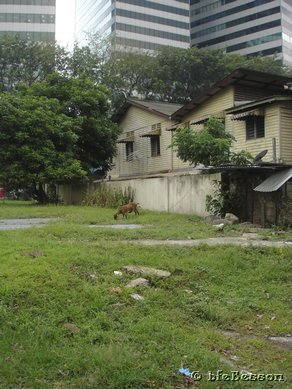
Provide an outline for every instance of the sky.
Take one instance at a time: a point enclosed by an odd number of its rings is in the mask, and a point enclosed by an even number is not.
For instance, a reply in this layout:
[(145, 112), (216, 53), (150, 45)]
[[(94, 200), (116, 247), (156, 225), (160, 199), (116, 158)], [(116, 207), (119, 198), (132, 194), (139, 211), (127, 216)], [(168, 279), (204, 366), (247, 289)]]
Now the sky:
[(74, 40), (74, 28), (75, 6), (75, 0), (56, 0), (56, 39), (58, 44), (65, 47), (72, 47)]

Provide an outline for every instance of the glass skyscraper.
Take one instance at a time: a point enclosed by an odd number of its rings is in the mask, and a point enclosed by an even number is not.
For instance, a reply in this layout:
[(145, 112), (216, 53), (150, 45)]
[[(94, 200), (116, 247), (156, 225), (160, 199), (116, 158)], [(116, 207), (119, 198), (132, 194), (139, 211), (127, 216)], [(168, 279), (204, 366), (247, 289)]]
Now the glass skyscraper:
[(278, 54), (283, 60), (284, 64), (292, 65), (292, 0), (256, 0), (252, 1), (232, 0), (191, 0), (191, 45), (195, 45), (199, 47), (220, 48), (224, 49), (226, 53), (236, 53), (244, 55), (256, 55), (260, 54), (267, 55)]
[(34, 41), (45, 41), (55, 42), (55, 17), (56, 9), (55, 4), (56, 0), (0, 0), (0, 35), (16, 35), (22, 38)]
[(98, 32), (102, 35), (107, 34), (112, 34), (114, 44), (116, 49), (122, 49), (126, 47), (130, 47), (148, 50), (156, 50), (164, 46), (180, 47), (185, 48), (190, 46), (189, 20), (190, 8), (189, 0), (154, 0), (150, 1), (144, 0), (76, 0), (76, 40), (82, 44), (87, 33), (91, 33)]

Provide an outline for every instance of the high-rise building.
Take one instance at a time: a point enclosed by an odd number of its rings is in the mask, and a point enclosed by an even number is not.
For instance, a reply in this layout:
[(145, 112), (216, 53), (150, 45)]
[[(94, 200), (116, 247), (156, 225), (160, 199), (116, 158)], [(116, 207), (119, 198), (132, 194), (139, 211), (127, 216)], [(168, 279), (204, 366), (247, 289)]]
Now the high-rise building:
[(261, 54), (266, 55), (278, 54), (283, 60), (284, 64), (292, 65), (292, 0), (249, 0), (245, 1), (239, 0), (191, 0), (191, 45), (195, 45), (199, 47), (220, 48), (224, 49), (226, 53), (236, 53), (249, 56)]
[(16, 35), (21, 38), (28, 39), (34, 41), (55, 41), (55, 4), (56, 0), (0, 0), (0, 35)]
[(144, 0), (76, 0), (76, 40), (82, 44), (87, 33), (112, 34), (115, 49), (122, 49), (126, 47), (132, 47), (141, 50), (147, 50), (154, 51), (164, 46), (168, 46), (186, 48), (190, 46), (189, 20), (189, 15), (190, 9), (189, 0), (154, 0), (150, 1)]

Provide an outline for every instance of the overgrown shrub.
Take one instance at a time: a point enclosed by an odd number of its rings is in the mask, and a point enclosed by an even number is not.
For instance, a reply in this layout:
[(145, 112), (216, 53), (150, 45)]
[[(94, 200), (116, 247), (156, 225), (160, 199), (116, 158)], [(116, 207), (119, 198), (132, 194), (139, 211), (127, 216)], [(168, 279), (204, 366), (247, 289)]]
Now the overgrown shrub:
[(231, 212), (236, 214), (238, 211), (237, 206), (238, 208), (239, 201), (238, 194), (232, 192), (224, 186), (222, 182), (214, 180), (213, 184), (215, 188), (213, 196), (209, 195), (206, 196), (206, 209), (211, 215), (223, 217), (227, 212)]
[(123, 190), (120, 188), (113, 188), (105, 186), (106, 185), (102, 185), (95, 190), (86, 194), (83, 200), (83, 204), (89, 206), (95, 206), (107, 208), (115, 208), (126, 203), (134, 201), (134, 190), (130, 187), (128, 187)]
[(279, 210), (279, 223), (281, 226), (290, 227), (292, 226), (292, 199), (287, 197), (282, 197), (281, 201), (280, 199)]

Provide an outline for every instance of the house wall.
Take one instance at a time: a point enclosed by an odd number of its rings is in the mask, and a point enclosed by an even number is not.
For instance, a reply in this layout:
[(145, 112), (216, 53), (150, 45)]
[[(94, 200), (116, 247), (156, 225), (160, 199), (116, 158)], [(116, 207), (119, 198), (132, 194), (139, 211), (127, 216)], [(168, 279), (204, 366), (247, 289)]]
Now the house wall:
[[(122, 143), (117, 144), (118, 151), (117, 156), (114, 161), (115, 166), (110, 173), (112, 178), (119, 177), (123, 177), (139, 175), (144, 175), (168, 171), (175, 169), (187, 168), (190, 164), (182, 162), (177, 156), (175, 152), (169, 146), (172, 140), (172, 132), (165, 130), (172, 126), (175, 122), (163, 117), (131, 105), (119, 124), (124, 130), (121, 138), (128, 132), (133, 131), (134, 139), (135, 140), (133, 145), (134, 153), (132, 160), (127, 160), (126, 155), (126, 146)], [(160, 151), (160, 156), (151, 157), (150, 137), (142, 137), (140, 136), (151, 130), (151, 126), (161, 122)]]
[(183, 117), (182, 122), (190, 121), (208, 115), (214, 115), (220, 113), (222, 114), (224, 110), (233, 107), (234, 95), (233, 87), (230, 86), (225, 89), (219, 92), (215, 95), (211, 97), (193, 110), (187, 114)]
[(157, 211), (169, 212), (187, 214), (195, 214), (199, 216), (204, 216), (208, 215), (206, 208), (206, 195), (214, 193), (213, 181), (221, 178), (221, 174), (193, 174), (189, 175), (164, 176), (152, 178), (129, 179), (118, 181), (108, 181), (104, 184), (111, 187), (118, 187), (123, 189), (130, 187), (135, 191), (135, 201), (140, 203), (142, 208)]
[(292, 104), (290, 103), (285, 106), (281, 106), (280, 111), (281, 123), (281, 127), (280, 152), (280, 156), (281, 160), (285, 163), (292, 163)]
[(279, 105), (275, 104), (271, 104), (262, 109), (265, 116), (265, 137), (254, 139), (246, 139), (246, 125), (244, 120), (232, 120), (232, 115), (226, 115), (226, 119), (225, 123), (226, 131), (230, 132), (235, 137), (236, 141), (232, 145), (232, 151), (237, 152), (244, 150), (248, 151), (254, 157), (260, 152), (266, 149), (269, 150), (263, 160), (264, 161), (273, 161), (273, 137), (276, 141), (276, 162), (278, 162), (281, 157), (280, 152), (280, 135), (279, 131), (280, 125), (280, 116)]

